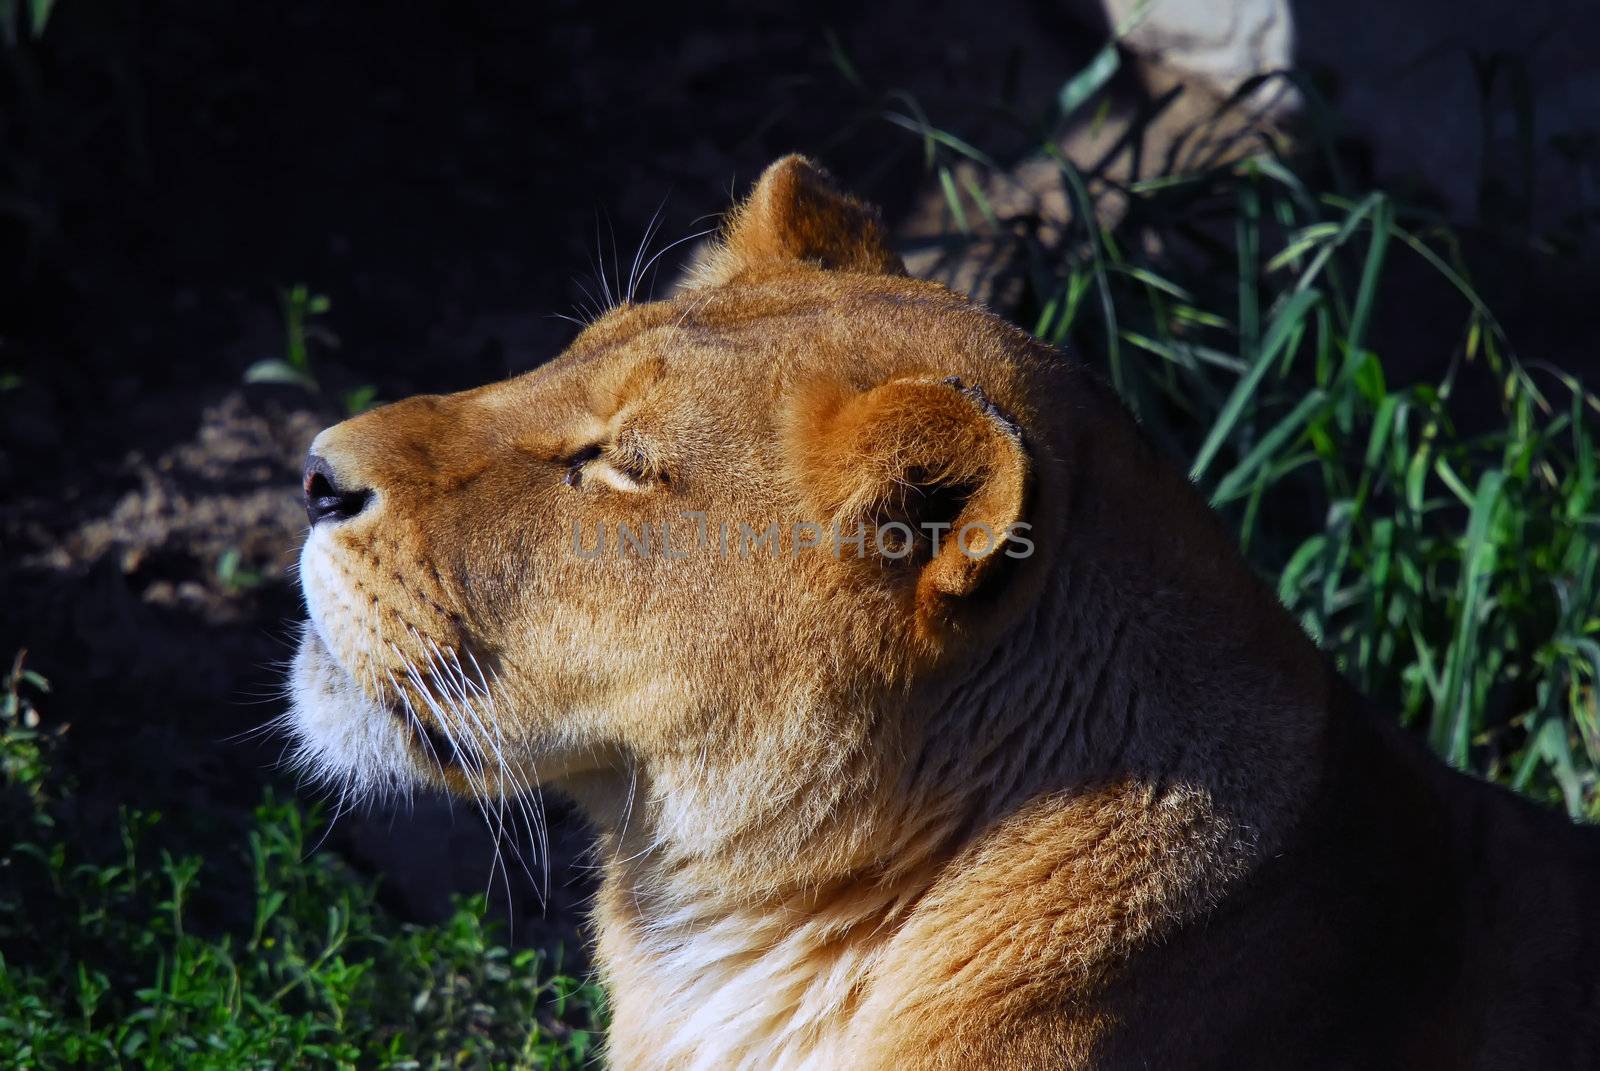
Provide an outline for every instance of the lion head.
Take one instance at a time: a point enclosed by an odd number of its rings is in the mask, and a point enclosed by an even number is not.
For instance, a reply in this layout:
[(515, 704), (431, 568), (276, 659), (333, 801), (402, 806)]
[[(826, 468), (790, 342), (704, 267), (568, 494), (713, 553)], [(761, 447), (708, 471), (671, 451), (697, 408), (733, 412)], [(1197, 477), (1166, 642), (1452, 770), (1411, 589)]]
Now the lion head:
[(309, 620), (294, 666), (293, 726), (304, 761), (323, 776), (357, 788), (401, 788), (417, 782), (491, 796), (550, 783), (568, 789), (603, 822), (632, 796), (653, 810), (657, 837), (689, 851), (723, 848), (754, 830), (782, 826), (784, 852), (763, 846), (769, 881), (771, 859), (881, 852), (883, 845), (818, 836), (823, 827), (877, 808), (904, 780), (923, 724), (908, 726), (904, 711), (937, 707), (1008, 629), (1048, 564), (1060, 509), (1058, 447), (1036, 419), (1048, 354), (1025, 336), (940, 286), (905, 277), (872, 211), (834, 189), (811, 163), (794, 156), (772, 166), (683, 287), (670, 300), (616, 306), (586, 328), (562, 355), (526, 375), (455, 395), (415, 397), (359, 415), (317, 436), (305, 470), (310, 529), (300, 563)]

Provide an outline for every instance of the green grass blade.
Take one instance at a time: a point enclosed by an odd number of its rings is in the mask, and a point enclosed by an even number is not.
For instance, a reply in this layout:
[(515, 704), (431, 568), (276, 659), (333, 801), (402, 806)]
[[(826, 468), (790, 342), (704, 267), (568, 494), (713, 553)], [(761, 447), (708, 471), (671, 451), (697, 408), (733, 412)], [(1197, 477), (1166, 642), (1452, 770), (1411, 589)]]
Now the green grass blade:
[(1212, 506), (1221, 506), (1245, 493), (1248, 483), (1258, 470), (1266, 466), (1268, 461), (1276, 457), (1291, 437), (1296, 434), (1315, 411), (1327, 403), (1327, 394), (1320, 390), (1313, 390), (1308, 394), (1253, 447), (1235, 467), (1220, 479), (1212, 498)]
[(1190, 473), (1191, 481), (1199, 481), (1231, 433), (1281, 349), (1302, 329), (1305, 317), (1322, 298), (1317, 290), (1305, 290), (1292, 295), (1273, 319), (1259, 354), (1249, 370), (1236, 384), (1196, 455)]
[(1238, 196), (1240, 211), (1236, 225), (1238, 306), (1239, 333), (1241, 352), (1247, 360), (1255, 360), (1260, 336), (1258, 274), (1260, 228), (1259, 223), (1259, 193), (1252, 184), (1246, 184), (1240, 188)]
[(1359, 353), (1377, 294), (1393, 215), (1393, 208), (1388, 199), (1379, 197), (1371, 208), (1372, 235), (1357, 292), (1357, 296), (1346, 335), (1348, 349), (1352, 354)]
[(1497, 548), (1489, 538), (1491, 523), (1500, 500), (1505, 475), (1497, 469), (1483, 473), (1473, 494), (1457, 592), (1455, 630), (1444, 668), (1444, 701), (1436, 710), (1431, 734), (1435, 749), (1458, 769), (1467, 765), (1472, 716), (1468, 677), (1477, 654), (1477, 643), (1488, 584), (1496, 564)]
[(1103, 247), (1104, 238), (1093, 205), (1079, 171), (1063, 154), (1057, 150), (1051, 153), (1072, 194), (1079, 218), (1089, 240), (1094, 281), (1099, 294), (1106, 335), (1107, 359), (1113, 386), (1119, 394), (1128, 399), (1128, 386), (1121, 359), (1119, 340), (1118, 318), (1110, 287)]
[(1111, 79), (1120, 67), (1120, 54), (1115, 42), (1110, 42), (1100, 50), (1088, 65), (1067, 81), (1057, 93), (1057, 112), (1061, 119), (1068, 119), (1087, 101), (1099, 92)]
[(938, 169), (938, 177), (947, 203), (951, 211), (959, 230), (964, 234), (971, 234), (971, 229), (952, 175), (948, 166), (940, 165)]

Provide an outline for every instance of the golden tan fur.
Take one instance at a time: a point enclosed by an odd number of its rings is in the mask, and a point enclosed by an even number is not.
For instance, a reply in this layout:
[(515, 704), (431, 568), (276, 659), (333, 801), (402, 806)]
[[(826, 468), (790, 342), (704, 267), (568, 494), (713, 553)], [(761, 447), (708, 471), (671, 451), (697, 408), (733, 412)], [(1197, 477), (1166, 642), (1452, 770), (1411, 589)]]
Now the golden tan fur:
[[(541, 783), (573, 794), (601, 827), (607, 869), (594, 920), (614, 1013), (609, 1059), (616, 1068), (899, 1068), (1342, 1065), (1344, 1052), (1418, 1064), (1502, 1066), (1492, 1048), (1452, 1049), (1450, 1007), (1371, 1011), (1365, 993), (1422, 980), (1486, 1013), (1498, 1008), (1491, 961), (1472, 980), (1440, 966), (1448, 929), (1520, 944), (1458, 905), (1426, 917), (1410, 905), (1467, 866), (1439, 829), (1515, 826), (1473, 787), (1440, 773), (1370, 723), (1235, 552), (1228, 534), (1095, 379), (953, 293), (903, 276), (873, 214), (800, 157), (773, 164), (684, 288), (667, 302), (614, 308), (539, 371), (458, 395), (407, 399), (326, 430), (312, 447), (341, 489), (368, 495), (358, 513), (314, 525), (302, 558), (310, 622), (294, 670), (301, 758), (332, 781), (381, 792), (429, 781), (494, 805)], [(1557, 1000), (1536, 1001), (1551, 1024), (1600, 1008), (1587, 980)], [(807, 546), (806, 523), (865, 533), (866, 554)], [(877, 553), (872, 539), (898, 522), (917, 534), (903, 558)], [(1546, 921), (1594, 942), (1565, 893)], [(625, 524), (654, 543), (580, 553)], [(928, 523), (981, 527), (964, 547), (928, 536)], [(1530, 842), (1567, 847), (1567, 832), (1529, 818)], [(1549, 887), (1579, 889), (1592, 875), (1566, 862)], [(1575, 971), (1557, 939), (1538, 971)], [(777, 554), (741, 541), (777, 525)]]

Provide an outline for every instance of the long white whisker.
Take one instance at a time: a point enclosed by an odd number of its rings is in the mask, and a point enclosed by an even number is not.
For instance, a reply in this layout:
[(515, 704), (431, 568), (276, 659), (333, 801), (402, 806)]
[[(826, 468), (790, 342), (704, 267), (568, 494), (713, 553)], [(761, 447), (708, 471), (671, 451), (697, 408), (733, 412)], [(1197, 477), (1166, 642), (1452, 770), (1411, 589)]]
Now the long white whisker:
[(586, 300), (581, 310), (586, 314), (588, 323), (592, 323), (602, 317), (609, 307), (600, 296), (596, 295), (584, 281), (580, 279), (574, 280)]
[(648, 276), (650, 270), (663, 255), (684, 243), (708, 236), (716, 232), (718, 228), (712, 227), (689, 234), (670, 243), (654, 253), (641, 271), (641, 281)]
[(319, 852), (331, 834), (339, 818), (348, 811), (346, 804), (350, 790), (354, 787), (355, 774), (350, 772), (345, 774), (344, 780), (338, 785), (339, 800), (334, 813), (330, 819), (327, 827), (315, 846), (309, 851), (302, 861), (308, 860)]
[(620, 304), (622, 297), (621, 289), (622, 283), (620, 268), (618, 261), (618, 247), (614, 225), (609, 213), (606, 213), (606, 223), (612, 246), (612, 277), (618, 289), (618, 293), (612, 302), (613, 306)]
[(430, 756), (443, 781), (445, 775), (445, 767), (442, 759), (438, 756), (427, 731), (417, 714), (409, 698), (401, 687), (391, 671), (387, 676), (393, 690), (397, 696), (409, 723), (415, 727), (417, 736)]
[(595, 221), (595, 253), (593, 261), (597, 276), (598, 282), (605, 296), (605, 307), (609, 308), (615, 305), (605, 271), (603, 245), (601, 240), (600, 219), (597, 210)]
[(635, 800), (637, 784), (637, 766), (630, 758), (628, 762), (629, 772), (629, 782), (620, 834), (619, 843), (625, 842), (632, 811)]
[[(473, 672), (469, 674), (462, 663), (458, 649), (452, 647), (447, 654), (455, 677), (455, 686), (464, 710), (473, 717), (495, 751), (501, 775), (501, 800), (508, 799), (521, 813), (527, 823), (533, 849), (540, 863), (543, 881), (538, 886), (542, 906), (549, 901), (549, 843), (547, 822), (543, 819), (544, 809), (542, 794), (520, 767), (509, 762), (506, 757), (506, 744), (493, 691), (482, 666), (470, 648), (465, 651)], [(513, 849), (530, 880), (535, 880), (514, 838)], [(537, 808), (530, 812), (527, 800), (531, 796)], [(478, 706), (484, 707), (482, 719), (478, 715)], [(505, 789), (507, 782), (514, 791), (507, 793)], [(537, 772), (533, 769), (533, 780), (537, 782)]]
[[(464, 738), (474, 739), (467, 720), (478, 723), (481, 739), (474, 741), (474, 751), (477, 758), (477, 778), (469, 778), (480, 801), (478, 807), (494, 840), (494, 848), (488, 882), (492, 886), (496, 870), (500, 871), (507, 900), (508, 918), (515, 913), (508, 868), (503, 857), (505, 822), (505, 794), (502, 776), (491, 798), (488, 773), (482, 753), (482, 744), (487, 743), (494, 747), (498, 765), (504, 770), (503, 754), (487, 732), (473, 710), (462, 687), (465, 677), (459, 670), (459, 659), (455, 663), (454, 677), (450, 660), (432, 639), (423, 640), (429, 650), (429, 677), (438, 683), (443, 692), (436, 712), (440, 718), (453, 717)], [(491, 808), (496, 817), (489, 817)]]
[(510, 905), (509, 873), (501, 853), (505, 830), (506, 781), (516, 784), (514, 772), (507, 763), (497, 727), (491, 729), (478, 714), (468, 693), (474, 687), (467, 677), (454, 648), (444, 653), (432, 639), (428, 641), (436, 666), (444, 673), (436, 673), (456, 709), (456, 714), (464, 723), (469, 719), (477, 727), (479, 736), (493, 751), (499, 776), (495, 785), (494, 800), (496, 822), (491, 831), (495, 838), (495, 852), (507, 884), (508, 909)]
[(436, 724), (454, 749), (464, 775), (475, 794), (481, 791), (478, 782), (474, 777), (474, 771), (481, 768), (481, 757), (476, 748), (465, 739), (465, 734), (458, 738), (456, 731), (459, 726), (455, 726), (437, 697), (427, 684), (415, 663), (396, 648), (392, 648), (397, 656), (401, 659), (407, 675), (417, 693), (428, 706)]
[(640, 276), (639, 272), (641, 262), (650, 243), (659, 228), (666, 200), (665, 196), (658, 205), (645, 229), (639, 245), (636, 250), (630, 269), (625, 299), (629, 304), (634, 301)]

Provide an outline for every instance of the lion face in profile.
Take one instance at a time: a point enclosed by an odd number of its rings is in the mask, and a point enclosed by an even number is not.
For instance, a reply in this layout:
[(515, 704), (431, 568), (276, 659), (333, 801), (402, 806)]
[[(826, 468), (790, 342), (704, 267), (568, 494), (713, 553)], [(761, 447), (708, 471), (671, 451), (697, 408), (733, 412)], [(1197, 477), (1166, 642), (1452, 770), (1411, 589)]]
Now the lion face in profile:
[(907, 751), (901, 713), (938, 690), (941, 669), (1005, 626), (1007, 594), (1046, 558), (1028, 502), (1049, 471), (1022, 429), (1031, 417), (1027, 381), (1043, 367), (1028, 340), (942, 288), (899, 275), (871, 215), (796, 157), (775, 166), (691, 284), (669, 301), (615, 308), (582, 332), (563, 355), (528, 375), (454, 395), (409, 398), (325, 430), (313, 443), (304, 486), (313, 523), (300, 562), (309, 620), (294, 668), (294, 726), (304, 761), (324, 776), (356, 788), (399, 789), (419, 781), (489, 797), (552, 784), (568, 789), (603, 820), (627, 800), (630, 778), (648, 777), (650, 805), (676, 841), (706, 847), (783, 817), (786, 860), (804, 868), (812, 854), (878, 853), (880, 844), (843, 845), (818, 831), (856, 808), (870, 808), (900, 777), (888, 760)]

